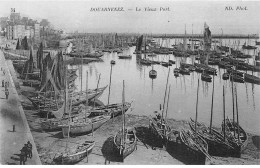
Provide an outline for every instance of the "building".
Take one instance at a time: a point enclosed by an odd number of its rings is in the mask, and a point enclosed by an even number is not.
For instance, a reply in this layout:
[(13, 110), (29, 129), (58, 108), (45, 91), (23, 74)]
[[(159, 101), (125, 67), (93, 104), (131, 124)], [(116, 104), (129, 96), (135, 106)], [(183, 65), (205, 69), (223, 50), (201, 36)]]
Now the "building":
[(41, 39), (40, 38), (40, 24), (39, 23), (35, 23), (34, 26), (34, 38), (37, 40)]
[(14, 24), (8, 24), (7, 27), (6, 32), (7, 30), (6, 35), (7, 39), (14, 39)]
[(11, 12), (10, 17), (10, 21), (15, 22), (20, 21), (20, 13)]
[(25, 35), (25, 25), (20, 24), (18, 25), (13, 24), (15, 23), (10, 23), (9, 25), (8, 23), (7, 30), (7, 35), (6, 33), (7, 39), (10, 39), (15, 40), (19, 38), (23, 38)]

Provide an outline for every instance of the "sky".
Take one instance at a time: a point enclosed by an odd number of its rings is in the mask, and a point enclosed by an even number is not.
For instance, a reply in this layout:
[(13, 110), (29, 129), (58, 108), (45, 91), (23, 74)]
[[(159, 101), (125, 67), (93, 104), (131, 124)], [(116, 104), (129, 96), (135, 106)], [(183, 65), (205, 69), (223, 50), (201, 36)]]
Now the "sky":
[[(0, 17), (10, 15), (11, 8), (13, 8), (23, 16), (29, 16), (30, 18), (39, 20), (45, 18), (49, 20), (56, 29), (62, 29), (68, 32), (76, 31), (83, 32), (96, 32), (100, 33), (105, 32), (123, 32), (146, 33), (166, 33), (181, 34), (185, 32), (185, 24), (186, 26), (187, 33), (191, 33), (193, 28), (193, 33), (202, 33), (205, 21), (210, 28), (212, 34), (222, 34), (221, 28), (224, 34), (260, 34), (260, 1), (191, 1), (149, 0), (138, 0), (140, 1), (132, 0), (100, 0), (96, 1), (90, 0), (65, 1), (57, 0), (43, 1), (39, 0), (35, 1), (4, 1), (0, 0)], [(111, 7), (123, 7), (124, 11), (112, 12), (92, 12), (90, 8), (99, 8)], [(156, 8), (156, 11), (144, 11), (145, 7)], [(246, 11), (236, 10), (237, 7), (247, 7)], [(163, 8), (169, 8), (169, 11), (160, 11), (161, 6)], [(225, 8), (231, 6), (234, 10), (225, 10)], [(142, 10), (143, 11), (136, 11), (136, 7)]]

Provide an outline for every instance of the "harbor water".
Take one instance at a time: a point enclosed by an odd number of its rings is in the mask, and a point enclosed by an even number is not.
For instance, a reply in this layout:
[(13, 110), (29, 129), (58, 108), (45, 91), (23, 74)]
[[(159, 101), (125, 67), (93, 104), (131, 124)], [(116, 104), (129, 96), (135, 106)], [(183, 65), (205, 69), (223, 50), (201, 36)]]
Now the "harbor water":
[[(123, 80), (125, 80), (125, 91), (126, 101), (131, 102), (133, 100), (132, 107), (128, 112), (129, 114), (149, 116), (160, 109), (160, 105), (166, 109), (167, 107), (167, 100), (163, 106), (167, 79), (168, 70), (170, 70), (168, 86), (170, 86), (171, 90), (169, 98), (168, 113), (168, 118), (172, 118), (178, 120), (190, 120), (190, 118), (195, 118), (196, 108), (196, 101), (198, 81), (199, 78), (198, 113), (198, 121), (204, 123), (209, 126), (210, 120), (213, 82), (205, 82), (201, 80), (201, 74), (194, 71), (189, 75), (181, 75), (176, 78), (173, 72), (174, 68), (179, 66), (181, 62), (189, 63), (198, 62), (193, 55), (187, 58), (176, 57), (172, 54), (168, 55), (158, 55), (148, 59), (159, 61), (167, 61), (170, 59), (177, 62), (171, 66), (167, 67), (156, 64), (152, 66), (141, 65), (133, 52), (136, 47), (130, 47), (129, 49), (120, 54), (114, 53), (105, 53), (102, 62), (95, 62), (83, 65), (82, 80), (81, 79), (81, 65), (74, 65), (69, 68), (80, 68), (77, 72), (79, 78), (76, 79), (77, 90), (86, 90), (86, 77), (88, 71), (88, 88), (93, 89), (97, 87), (98, 80), (100, 75), (99, 87), (109, 86), (110, 74), (111, 66), (110, 61), (115, 60), (116, 64), (112, 66), (112, 71), (110, 99), (110, 104), (115, 103), (122, 103), (122, 98)], [(247, 132), (260, 135), (260, 119), (259, 115), (260, 109), (260, 86), (255, 84), (247, 83), (238, 83), (234, 82), (234, 86), (236, 86), (237, 90), (238, 111), (239, 117), (239, 123)], [(223, 80), (222, 75), (226, 70), (219, 68), (217, 65), (211, 66), (217, 69), (217, 76), (214, 77), (214, 82), (215, 88), (213, 110), (213, 126), (220, 128), (223, 117), (223, 85), (225, 89), (225, 105), (226, 117), (233, 119), (232, 88), (232, 83), (228, 80)], [(107, 88), (99, 99), (106, 105), (108, 102), (109, 87)], [(149, 72), (152, 68), (157, 71), (157, 78), (153, 79), (149, 78)], [(132, 55), (132, 59), (118, 59), (118, 55)], [(244, 51), (253, 56), (257, 52), (253, 51)], [(253, 63), (253, 58), (247, 59), (246, 62)], [(254, 76), (260, 76), (260, 72), (254, 72)], [(174, 39), (170, 39), (169, 44), (174, 44)], [(241, 40), (240, 47), (245, 43)], [(230, 44), (229, 38), (225, 43)], [(252, 74), (249, 70), (247, 73)]]

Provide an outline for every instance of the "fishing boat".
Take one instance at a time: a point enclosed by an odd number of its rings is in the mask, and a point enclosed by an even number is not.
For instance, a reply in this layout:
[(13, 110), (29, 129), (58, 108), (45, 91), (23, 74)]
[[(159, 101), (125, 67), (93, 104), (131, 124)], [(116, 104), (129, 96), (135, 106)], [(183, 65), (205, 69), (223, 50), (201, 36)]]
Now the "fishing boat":
[(235, 157), (239, 157), (241, 156), (241, 152), (244, 150), (248, 143), (248, 138), (247, 134), (241, 126), (236, 123), (238, 122), (233, 122), (233, 120), (228, 118), (224, 120), (226, 121), (224, 122), (223, 120), (222, 125), (222, 132), (223, 130), (223, 133), (225, 128), (225, 133), (229, 142), (230, 143), (231, 143), (234, 148), (235, 148), (232, 154)]
[(205, 69), (199, 66), (195, 66), (195, 71), (199, 73), (202, 73), (204, 70)]
[(182, 146), (181, 151), (182, 149), (182, 154), (186, 156), (189, 160), (190, 163), (193, 164), (205, 165), (206, 161), (206, 158), (211, 159), (211, 157), (208, 153), (208, 145), (206, 141), (202, 138), (200, 136), (196, 136), (194, 133), (189, 130), (181, 130), (180, 133), (180, 141)]
[(124, 82), (123, 80), (123, 84), (122, 101), (122, 105), (123, 103), (122, 109), (123, 113), (122, 118), (122, 129), (119, 131), (117, 133), (114, 137), (114, 150), (116, 154), (117, 155), (119, 156), (121, 161), (124, 162), (124, 159), (129, 155), (135, 150), (137, 149), (137, 140), (136, 133), (134, 128), (126, 128), (125, 125), (125, 115), (124, 108), (125, 98), (124, 87)]
[[(106, 114), (111, 116), (111, 118), (118, 117), (116, 116), (122, 115), (122, 103), (118, 103), (116, 104), (111, 104), (104, 106), (96, 107), (95, 109), (91, 110), (90, 109), (89, 116), (87, 117), (92, 117), (97, 116), (104, 115)], [(124, 105), (124, 111), (125, 113), (130, 109), (132, 102), (131, 103), (127, 102), (125, 102)]]
[[(91, 152), (95, 145), (95, 141), (84, 141), (84, 142), (79, 144), (74, 147), (73, 147), (68, 150), (67, 151), (67, 146), (66, 144), (66, 149), (64, 153), (58, 153), (58, 155), (54, 156), (53, 161), (59, 164), (74, 164), (82, 160), (86, 157), (88, 157), (88, 154)], [(68, 82), (65, 82), (65, 98), (64, 113), (66, 113), (68, 109), (68, 107), (70, 108), (68, 112), (69, 114), (69, 121), (68, 119), (69, 124), (69, 128), (67, 133), (68, 139), (69, 140), (69, 136), (71, 128), (70, 127), (70, 119), (71, 121), (70, 111), (72, 104), (71, 102), (69, 106), (68, 103), (68, 96), (69, 98), (68, 89)], [(65, 71), (67, 71), (67, 66), (66, 69)], [(68, 142), (68, 141), (66, 142), (67, 144)], [(66, 75), (66, 72), (65, 73)]]
[(169, 60), (169, 63), (174, 64), (175, 64), (175, 61), (173, 60)]
[[(232, 156), (237, 157), (241, 157), (241, 153), (245, 148), (248, 143), (248, 138), (247, 134), (244, 130), (239, 124), (239, 117), (238, 106), (237, 95), (237, 91), (236, 86), (233, 93), (233, 81), (232, 83), (232, 93), (233, 111), (233, 120), (231, 120), (227, 117), (226, 119), (225, 108), (225, 90), (223, 85), (223, 107), (224, 117), (221, 127), (223, 133), (225, 138), (226, 138), (233, 147), (234, 149), (232, 153), (230, 153)], [(235, 119), (235, 110), (234, 106), (236, 103), (236, 122)], [(234, 93), (235, 95), (235, 100), (237, 101), (234, 101)]]
[(240, 83), (244, 83), (244, 78), (239, 76), (240, 75), (234, 74), (230, 74), (230, 80), (236, 82)]
[(188, 69), (184, 68), (179, 68), (179, 73), (183, 75), (190, 75), (190, 71)]
[(157, 55), (153, 53), (152, 54), (148, 54), (148, 57), (156, 57)]
[(161, 104), (160, 107), (160, 112), (159, 114), (156, 110), (154, 113), (154, 116), (150, 116), (149, 119), (149, 128), (151, 132), (151, 134), (155, 136), (158, 140), (160, 140), (163, 145), (166, 140), (167, 140), (167, 136), (170, 131), (171, 133), (171, 128), (168, 126), (167, 121), (168, 105), (169, 103), (170, 87), (169, 85), (169, 89), (168, 96), (167, 105), (166, 109), (164, 109), (166, 102), (166, 97), (168, 85), (170, 69), (169, 67), (168, 72), (168, 73), (166, 85), (164, 98), (163, 107), (161, 111)]
[(259, 86), (260, 82), (260, 78), (256, 76), (247, 74), (245, 72), (244, 77), (245, 81), (251, 83), (258, 84)]
[(229, 73), (225, 72), (224, 74), (223, 72), (222, 79), (224, 80), (228, 80), (229, 78)]
[(73, 135), (82, 134), (87, 134), (92, 132), (96, 130), (100, 127), (112, 117), (109, 115), (100, 115), (102, 116), (98, 116), (91, 118), (86, 118), (74, 119), (71, 123), (65, 122), (59, 125), (62, 129), (63, 137), (67, 137), (69, 130), (69, 126), (70, 128), (70, 134), (75, 134)]
[[(106, 85), (105, 87), (93, 89), (88, 89), (87, 91), (83, 92), (76, 92), (70, 93), (70, 96), (72, 100), (72, 106), (75, 106), (80, 104), (86, 102), (86, 94), (88, 94), (88, 98), (89, 102), (90, 100), (99, 98), (107, 87)], [(61, 104), (62, 104), (64, 98), (61, 96), (62, 97), (58, 100), (54, 100), (56, 99), (52, 97), (47, 97), (44, 95), (39, 95), (41, 94), (37, 95), (39, 96), (27, 97), (38, 109), (38, 107), (50, 104), (52, 104), (53, 105), (49, 107), (57, 106), (56, 105), (56, 103)]]
[(201, 75), (201, 79), (202, 81), (211, 82), (212, 77), (206, 73), (204, 71)]
[(171, 128), (169, 127), (165, 121), (165, 119), (162, 119), (162, 118), (161, 114), (156, 111), (155, 110), (155, 114), (152, 118), (152, 116), (149, 117), (149, 128), (152, 134), (156, 136), (157, 138), (161, 140), (161, 142), (162, 142), (167, 139), (166, 134), (166, 132), (171, 132)]
[(157, 71), (152, 69), (152, 70), (149, 71), (149, 77), (153, 79), (157, 77)]
[(243, 72), (238, 71), (231, 68), (229, 69), (227, 69), (227, 71), (229, 74), (233, 74), (238, 76), (243, 77)]
[(180, 70), (177, 68), (175, 68), (174, 71), (174, 76), (176, 77), (180, 76), (179, 75)]
[(149, 60), (147, 59), (140, 59), (140, 64), (146, 65), (149, 66), (153, 63)]
[(110, 64), (115, 64), (116, 63), (113, 59), (112, 61), (111, 59)]
[[(209, 155), (218, 156), (228, 156), (234, 149), (230, 143), (226, 140), (224, 140), (224, 135), (217, 131), (216, 129), (212, 128), (211, 129), (203, 124), (199, 122), (197, 122), (197, 132), (200, 137), (206, 140), (206, 141), (208, 145), (208, 151)], [(191, 121), (189, 122), (190, 128), (193, 130), (191, 131), (195, 131), (195, 121), (191, 119)]]
[(133, 57), (130, 55), (119, 55), (119, 57), (118, 55), (119, 59), (131, 59)]
[(257, 47), (249, 45), (244, 44), (242, 47), (242, 49), (250, 50), (254, 50), (258, 48)]
[(95, 145), (95, 141), (85, 141), (83, 143), (73, 147), (67, 152), (64, 154), (60, 153), (56, 155), (53, 159), (53, 160), (56, 164), (60, 164), (69, 165), (74, 164), (81, 161), (82, 160), (91, 152)]

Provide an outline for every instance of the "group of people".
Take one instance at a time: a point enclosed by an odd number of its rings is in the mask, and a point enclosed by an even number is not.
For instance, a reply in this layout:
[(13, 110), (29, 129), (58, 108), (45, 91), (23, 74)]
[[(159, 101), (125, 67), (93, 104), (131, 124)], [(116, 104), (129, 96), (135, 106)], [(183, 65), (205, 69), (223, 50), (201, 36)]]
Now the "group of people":
[[(6, 81), (2, 80), (2, 87), (5, 87), (5, 95), (7, 100), (9, 96), (9, 90), (8, 89), (9, 85), (9, 81)], [(1, 72), (2, 70), (4, 75), (5, 75), (5, 70), (2, 69), (2, 66), (1, 68)]]
[(20, 165), (25, 165), (25, 163), (27, 160), (27, 158), (30, 158), (31, 160), (32, 156), (32, 143), (31, 145), (30, 141), (28, 141), (27, 144), (25, 144), (21, 150), (19, 151), (21, 151), (20, 158)]

